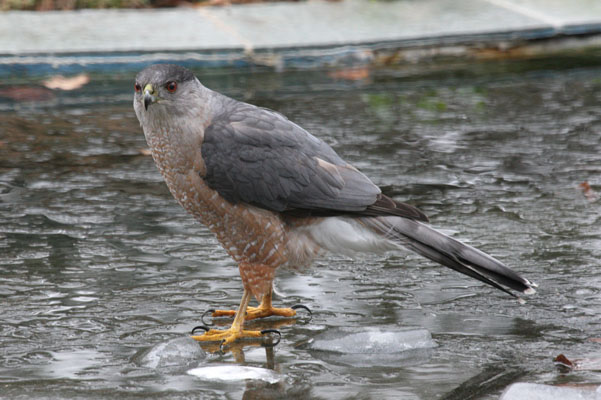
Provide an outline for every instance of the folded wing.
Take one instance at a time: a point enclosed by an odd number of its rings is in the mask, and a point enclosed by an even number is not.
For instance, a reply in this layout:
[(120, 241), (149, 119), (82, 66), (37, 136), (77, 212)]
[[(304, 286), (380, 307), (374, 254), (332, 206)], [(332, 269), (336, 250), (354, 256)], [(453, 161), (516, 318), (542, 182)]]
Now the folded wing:
[(422, 212), (407, 204), (397, 202), (381, 194), (380, 189), (363, 174), (340, 158), (329, 145), (313, 136), (281, 115), (269, 110), (238, 102), (230, 103), (229, 109), (218, 117), (205, 129), (202, 154), (206, 167), (206, 174), (204, 178), (208, 185), (232, 203), (247, 203), (269, 210), (299, 215), (328, 215), (347, 214), (374, 215), (396, 215), (427, 222), (427, 218)]

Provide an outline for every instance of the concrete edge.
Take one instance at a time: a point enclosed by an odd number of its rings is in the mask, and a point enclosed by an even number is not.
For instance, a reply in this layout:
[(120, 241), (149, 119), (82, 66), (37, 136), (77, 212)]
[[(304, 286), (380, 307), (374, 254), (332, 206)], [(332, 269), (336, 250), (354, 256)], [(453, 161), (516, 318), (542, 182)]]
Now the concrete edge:
[(507, 58), (545, 55), (562, 51), (601, 47), (601, 24), (587, 24), (585, 25), (563, 26), (559, 29), (547, 26), (531, 29), (423, 37), (377, 42), (335, 43), (316, 46), (259, 48), (252, 50), (240, 48), (200, 50), (194, 49), (187, 50), (94, 52), (37, 53), (25, 54), (0, 54), (0, 77), (19, 76), (43, 76), (57, 74), (72, 74), (84, 72), (107, 73), (115, 71), (134, 71), (152, 63), (169, 62), (204, 68), (242, 68), (265, 67), (280, 71), (291, 69), (318, 69), (344, 67), (375, 66), (407, 63), (411, 64), (442, 57), (460, 59)]

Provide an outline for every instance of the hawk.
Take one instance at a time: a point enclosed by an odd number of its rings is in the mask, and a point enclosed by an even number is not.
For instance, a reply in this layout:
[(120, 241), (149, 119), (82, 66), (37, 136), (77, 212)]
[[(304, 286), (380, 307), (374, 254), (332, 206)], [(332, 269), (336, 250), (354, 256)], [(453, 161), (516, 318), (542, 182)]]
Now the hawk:
[[(510, 290), (532, 295), (536, 284), (520, 276), (497, 260), (430, 227), (426, 215), (415, 207), (389, 198), (366, 176), (344, 160), (327, 144), (277, 112), (235, 100), (207, 88), (187, 69), (177, 65), (157, 64), (144, 69), (136, 77), (133, 105), (155, 162), (172, 194), (185, 210), (210, 229), (224, 248), (238, 265), (244, 290), (239, 310), (219, 314), (235, 315), (232, 325), (228, 330), (210, 330), (194, 338), (201, 341), (221, 341), (225, 346), (240, 338), (261, 336), (261, 332), (242, 329), (245, 320), (274, 315), (289, 317), (296, 315), (294, 309), (272, 307), (272, 285), (277, 268), (306, 266), (324, 252), (349, 254), (409, 249), (431, 260), (520, 298)], [(252, 295), (260, 303), (258, 307), (248, 307)]]

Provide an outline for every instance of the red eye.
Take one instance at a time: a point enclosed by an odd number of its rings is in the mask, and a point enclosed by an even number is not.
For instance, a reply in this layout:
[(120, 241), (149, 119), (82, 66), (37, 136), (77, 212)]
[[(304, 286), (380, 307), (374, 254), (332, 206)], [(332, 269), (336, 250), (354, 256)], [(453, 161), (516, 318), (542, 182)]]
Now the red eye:
[(169, 81), (165, 86), (165, 87), (168, 91), (172, 93), (176, 91), (177, 89), (177, 83), (174, 81)]
[(134, 87), (135, 91), (136, 92), (140, 92), (142, 89), (139, 83), (135, 83)]

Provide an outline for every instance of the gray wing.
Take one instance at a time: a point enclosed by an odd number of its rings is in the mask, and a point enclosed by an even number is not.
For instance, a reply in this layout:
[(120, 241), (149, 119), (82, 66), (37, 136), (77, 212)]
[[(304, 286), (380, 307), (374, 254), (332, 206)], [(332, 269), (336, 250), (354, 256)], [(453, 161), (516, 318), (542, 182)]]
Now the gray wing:
[(403, 209), (402, 213), (415, 219), (427, 219), (422, 213), (410, 206), (395, 202), (381, 194), (381, 190), (363, 174), (340, 158), (325, 142), (316, 138), (278, 113), (244, 103), (229, 103), (229, 110), (218, 117), (205, 129), (202, 147), (202, 154), (206, 168), (205, 182), (231, 203), (247, 203), (270, 210), (280, 212), (306, 210), (315, 213), (342, 213), (381, 214), (381, 208)]

